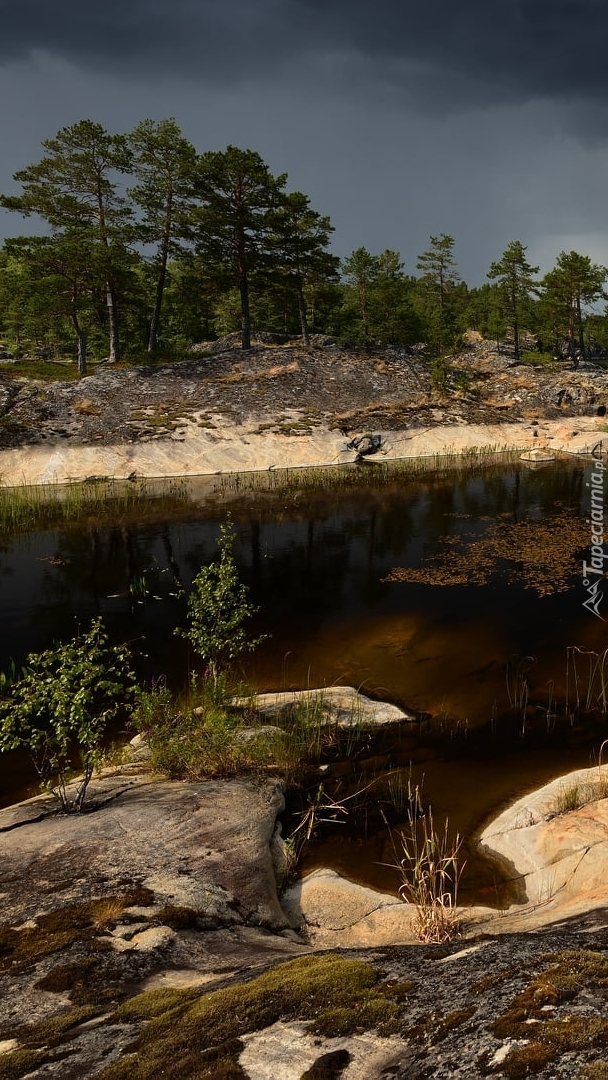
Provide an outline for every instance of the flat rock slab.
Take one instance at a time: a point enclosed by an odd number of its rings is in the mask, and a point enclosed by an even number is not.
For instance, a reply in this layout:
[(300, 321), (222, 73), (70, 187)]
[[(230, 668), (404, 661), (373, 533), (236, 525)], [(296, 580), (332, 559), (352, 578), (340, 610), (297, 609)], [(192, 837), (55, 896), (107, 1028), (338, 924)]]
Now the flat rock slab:
[[(172, 477), (262, 470), (336, 465), (356, 461), (357, 452), (349, 447), (349, 439), (319, 424), (311, 434), (285, 435), (259, 429), (259, 423), (222, 422), (217, 416), (214, 431), (201, 430), (196, 421), (185, 420), (179, 434), (162, 435), (147, 441), (115, 444), (26, 446), (0, 451), (0, 486), (81, 481), (93, 475), (125, 479), (135, 474), (140, 477)], [(381, 439), (381, 448), (373, 460), (393, 460), (467, 453), (478, 451), (485, 453), (538, 448), (588, 455), (602, 436), (597, 417), (578, 417), (572, 423), (547, 419), (534, 430), (524, 421), (499, 424), (431, 424), (406, 430), (378, 430), (375, 434)]]
[(255, 696), (251, 703), (265, 718), (273, 718), (295, 706), (305, 707), (309, 705), (314, 707), (319, 703), (328, 719), (344, 728), (360, 726), (378, 726), (416, 720), (414, 716), (389, 703), (373, 701), (350, 686), (332, 686), (327, 688), (260, 694)]
[[(558, 799), (573, 789), (592, 790), (599, 780), (598, 768), (574, 771), (557, 778), (542, 788), (519, 799), (486, 827), (481, 837), (482, 846), (511, 865), (513, 874), (521, 875), (524, 881), (529, 904), (519, 908), (518, 928), (523, 928), (523, 919), (527, 915), (526, 924), (541, 925), (605, 908), (608, 904), (608, 798), (596, 799), (566, 813), (558, 813)], [(607, 772), (604, 768), (601, 781), (606, 784)]]
[(194, 783), (154, 782), (106, 778), (91, 787), (91, 801), (103, 803), (96, 811), (73, 816), (53, 813), (48, 799), (35, 800), (0, 811), (0, 862), (2, 866), (0, 922), (21, 923), (44, 910), (54, 910), (66, 904), (117, 893), (125, 880), (137, 882), (152, 890), (157, 904), (183, 906), (195, 910), (212, 926), (248, 923), (279, 930), (289, 925), (278, 901), (271, 849), (277, 818), (285, 806), (279, 782), (257, 784), (242, 780)]
[[(318, 1075), (330, 1077), (339, 1075), (342, 1080), (366, 1080), (383, 1075), (382, 1070), (401, 1067), (414, 1060), (415, 1055), (401, 1038), (380, 1038), (375, 1032), (339, 1038), (320, 1038), (310, 1033), (305, 1022), (279, 1022), (262, 1031), (244, 1037), (245, 1048), (238, 1061), (250, 1080), (300, 1080), (308, 1070), (317, 1065)], [(338, 1056), (341, 1050), (348, 1063), (338, 1074), (329, 1071), (329, 1062)], [(326, 1062), (326, 1073), (321, 1069)]]

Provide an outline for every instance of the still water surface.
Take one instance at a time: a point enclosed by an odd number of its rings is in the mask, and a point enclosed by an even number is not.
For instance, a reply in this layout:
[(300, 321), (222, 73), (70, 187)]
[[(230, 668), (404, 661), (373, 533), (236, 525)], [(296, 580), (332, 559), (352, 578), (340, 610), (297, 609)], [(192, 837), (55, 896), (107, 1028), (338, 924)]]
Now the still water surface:
[[(451, 825), (469, 835), (508, 799), (562, 771), (590, 763), (603, 735), (597, 724), (556, 732), (546, 720), (548, 694), (555, 700), (565, 693), (565, 649), (573, 645), (600, 651), (608, 645), (605, 623), (583, 609), (581, 530), (570, 540), (563, 513), (577, 524), (587, 515), (589, 467), (560, 463), (538, 471), (518, 465), (398, 481), (377, 491), (371, 470), (363, 470), (361, 490), (311, 496), (297, 492), (271, 500), (246, 497), (231, 506), (238, 535), (235, 557), (259, 610), (256, 629), (272, 636), (247, 664), (245, 676), (259, 690), (347, 683), (420, 714), (431, 714), (446, 738), (423, 738), (414, 724), (386, 749), (388, 765), (412, 765), (412, 780), (421, 782), (438, 816), (449, 814)], [(78, 625), (101, 613), (114, 640), (141, 642), (140, 677), (165, 673), (174, 687), (187, 679), (189, 661), (184, 641), (171, 631), (184, 620), (184, 602), (174, 595), (217, 550), (215, 540), (227, 507), (219, 502), (191, 506), (181, 519), (154, 525), (68, 528), (0, 540), (0, 668), (73, 633)], [(562, 591), (536, 589), (521, 552), (514, 550), (515, 562), (500, 548), (479, 586), (477, 555), (466, 561), (473, 544), (493, 532), (521, 522), (542, 523), (549, 541), (567, 548), (572, 559)], [(378, 865), (391, 860), (386, 834), (372, 823), (356, 836), (334, 830), (320, 840), (307, 862), (328, 861), (351, 875), (383, 887), (394, 887), (394, 872)], [(535, 658), (528, 677), (530, 700), (539, 713), (535, 732), (532, 712), (525, 738), (500, 741), (501, 722), (509, 711), (506, 670), (524, 656)], [(0, 803), (7, 804), (23, 790), (24, 777), (11, 758), (0, 759)], [(429, 582), (385, 580), (396, 568), (417, 569), (432, 567)], [(469, 887), (479, 893), (478, 869), (469, 871)], [(442, 584), (457, 567), (459, 584)]]

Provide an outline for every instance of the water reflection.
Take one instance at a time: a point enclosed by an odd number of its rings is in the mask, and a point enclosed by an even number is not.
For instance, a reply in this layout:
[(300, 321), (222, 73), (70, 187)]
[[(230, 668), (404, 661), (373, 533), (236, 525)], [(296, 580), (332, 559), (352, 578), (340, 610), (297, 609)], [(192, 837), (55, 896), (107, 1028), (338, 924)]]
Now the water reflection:
[[(567, 507), (574, 518), (587, 513), (584, 467), (559, 464), (538, 472), (512, 466), (404, 482), (375, 491), (369, 481), (361, 492), (332, 492), (323, 497), (295, 493), (260, 502), (249, 497), (232, 506), (238, 537), (235, 557), (260, 610), (254, 632), (270, 632), (271, 638), (247, 664), (245, 675), (259, 690), (345, 682), (416, 711), (442, 716), (473, 729), (497, 720), (507, 705), (505, 670), (512, 656), (534, 655), (536, 662), (530, 674), (530, 699), (542, 705), (551, 681), (555, 697), (564, 691), (566, 646), (574, 644), (597, 650), (606, 647), (606, 624), (583, 610), (580, 580), (573, 576), (568, 591), (542, 597), (509, 579), (509, 561), (499, 560), (487, 586), (440, 585), (384, 580), (395, 566), (419, 568), (444, 548), (446, 539), (483, 537), (503, 514), (512, 523), (533, 519), (551, 523), (558, 507)], [(171, 520), (158, 525), (70, 528), (3, 540), (0, 552), (0, 668), (73, 633), (77, 625), (101, 613), (113, 639), (139, 642), (141, 678), (164, 672), (175, 687), (188, 676), (187, 645), (172, 630), (185, 619), (185, 602), (179, 591), (217, 551), (215, 542), (224, 512), (204, 503), (184, 520)], [(476, 772), (470, 774), (461, 817), (469, 829), (492, 808), (530, 779), (524, 755), (518, 765), (509, 762), (509, 782), (499, 759), (493, 767), (495, 780), (484, 789)], [(444, 755), (436, 750), (428, 782), (456, 799), (466, 772), (465, 755), (447, 765), (452, 780), (441, 779)], [(589, 761), (594, 735), (575, 750), (560, 750), (560, 767)], [(0, 774), (0, 800), (9, 802), (19, 783), (5, 763)]]

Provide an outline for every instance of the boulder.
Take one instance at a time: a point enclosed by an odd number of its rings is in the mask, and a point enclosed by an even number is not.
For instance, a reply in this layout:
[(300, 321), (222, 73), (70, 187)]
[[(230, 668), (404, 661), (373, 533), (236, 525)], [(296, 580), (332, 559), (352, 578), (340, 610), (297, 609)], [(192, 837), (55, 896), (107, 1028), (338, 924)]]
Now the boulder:
[(555, 460), (555, 455), (549, 451), (541, 448), (537, 448), (526, 452), (525, 452), (520, 455), (522, 461), (533, 463), (547, 463)]
[(312, 711), (318, 704), (329, 723), (337, 723), (341, 728), (373, 727), (399, 723), (406, 721), (414, 722), (416, 717), (389, 703), (373, 701), (350, 686), (334, 686), (307, 690), (259, 694), (250, 700), (240, 699), (234, 703), (250, 705), (266, 718), (270, 719), (290, 710), (295, 706), (310, 707)]
[(293, 925), (297, 927), (315, 947), (363, 947), (414, 942), (416, 938), (411, 925), (416, 911), (411, 905), (403, 903), (397, 895), (385, 894), (350, 881), (331, 869), (319, 868), (287, 889), (282, 899), (283, 907)]
[(383, 440), (381, 434), (364, 434), (351, 439), (347, 446), (347, 449), (355, 450), (360, 458), (374, 454), (381, 448)]
[[(503, 860), (524, 882), (528, 903), (511, 911), (517, 918), (514, 924), (523, 929), (525, 924), (537, 926), (606, 908), (608, 900), (606, 885), (608, 870), (608, 798), (591, 798), (596, 784), (598, 795), (606, 790), (606, 775), (593, 768), (574, 772), (564, 777), (559, 777), (540, 789), (516, 801), (484, 829), (480, 841), (483, 847)], [(566, 792), (576, 803), (578, 791), (584, 804), (566, 812), (559, 812)]]
[(271, 846), (284, 801), (281, 785), (273, 780), (260, 785), (246, 780), (210, 781), (197, 783), (153, 782), (143, 776), (104, 778), (92, 785), (90, 801), (99, 808), (79, 815), (59, 815), (50, 799), (43, 797), (0, 811), (0, 860), (3, 868), (0, 901), (0, 923), (21, 923), (44, 912), (98, 897), (115, 896), (125, 891), (125, 882), (134, 882), (153, 891), (155, 907), (178, 906), (192, 909), (206, 926), (257, 925), (279, 930), (289, 927), (278, 900)]

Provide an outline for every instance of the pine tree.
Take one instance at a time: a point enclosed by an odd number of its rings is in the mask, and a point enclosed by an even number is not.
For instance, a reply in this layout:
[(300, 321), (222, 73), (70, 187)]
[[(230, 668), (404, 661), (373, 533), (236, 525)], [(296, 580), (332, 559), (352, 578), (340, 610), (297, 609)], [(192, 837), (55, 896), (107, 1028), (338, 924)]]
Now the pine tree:
[(564, 333), (568, 341), (568, 355), (576, 360), (577, 347), (583, 355), (585, 351), (583, 315), (585, 306), (593, 303), (604, 295), (603, 287), (608, 275), (608, 270), (601, 265), (593, 264), (588, 256), (572, 251), (568, 253), (561, 252), (553, 269), (544, 278), (542, 282), (543, 295), (543, 307), (553, 324), (554, 330)]
[(123, 256), (128, 233), (124, 230), (131, 214), (124, 199), (118, 192), (114, 174), (129, 171), (130, 156), (125, 137), (111, 135), (99, 124), (89, 120), (83, 120), (71, 126), (61, 129), (55, 137), (42, 143), (47, 153), (41, 161), (14, 174), (14, 179), (22, 184), (22, 194), (17, 196), (0, 196), (0, 205), (28, 217), (33, 214), (39, 216), (49, 225), (56, 239), (79, 236), (88, 244), (96, 245), (99, 259), (103, 263), (110, 338), (109, 359), (116, 362), (120, 355), (116, 285), (118, 266)]
[(452, 300), (455, 286), (460, 279), (453, 254), (455, 240), (452, 236), (443, 233), (438, 236), (430, 236), (430, 248), (418, 257), (417, 268), (424, 271), (418, 283), (418, 292), (421, 311), (426, 323), (426, 338), (430, 346), (433, 356), (440, 356), (453, 340), (456, 328), (456, 311)]
[(158, 349), (158, 335), (164, 295), (169, 257), (179, 251), (179, 239), (187, 228), (194, 202), (194, 181), (197, 155), (194, 147), (183, 135), (174, 118), (157, 122), (145, 119), (126, 138), (132, 154), (132, 171), (138, 183), (128, 190), (128, 195), (142, 212), (136, 234), (143, 243), (156, 245), (156, 252), (151, 261), (154, 277), (154, 301), (150, 322), (147, 348), (152, 354)]
[(201, 204), (196, 213), (195, 240), (197, 251), (205, 256), (218, 277), (218, 283), (237, 283), (240, 297), (242, 348), (247, 351), (251, 346), (251, 324), (249, 294), (251, 275), (269, 268), (272, 249), (272, 229), (275, 213), (280, 207), (287, 175), (274, 177), (257, 152), (230, 146), (224, 152), (205, 152), (199, 160), (197, 180), (197, 193)]
[(539, 271), (539, 267), (533, 267), (526, 259), (527, 248), (519, 241), (511, 241), (503, 253), (500, 261), (492, 263), (487, 277), (497, 282), (503, 315), (509, 320), (513, 331), (515, 360), (520, 359), (519, 331), (530, 309), (530, 297), (536, 290), (536, 283), (534, 277)]
[(87, 371), (87, 346), (88, 330), (97, 297), (104, 281), (104, 266), (99, 264), (98, 251), (87, 236), (73, 230), (50, 237), (25, 237), (6, 240), (6, 252), (24, 269), (23, 282), (30, 294), (28, 302), (30, 317), (35, 314), (40, 328), (47, 328), (67, 320), (76, 338), (76, 355), (79, 375), (85, 375)]
[(301, 333), (305, 345), (309, 345), (310, 339), (304, 289), (311, 282), (331, 281), (336, 279), (340, 259), (327, 252), (330, 235), (333, 230), (329, 217), (323, 217), (310, 208), (310, 199), (300, 191), (284, 195), (279, 208), (272, 218), (273, 244), (272, 257), (279, 274), (293, 284), (297, 298)]
[(378, 257), (373, 255), (364, 247), (360, 247), (352, 252), (342, 263), (341, 268), (343, 280), (346, 286), (345, 307), (353, 312), (354, 336), (366, 343), (371, 340), (371, 316), (370, 307), (372, 303), (373, 288), (376, 282), (379, 270)]

